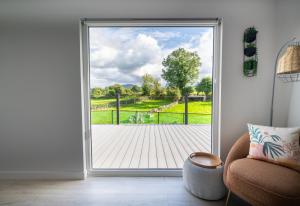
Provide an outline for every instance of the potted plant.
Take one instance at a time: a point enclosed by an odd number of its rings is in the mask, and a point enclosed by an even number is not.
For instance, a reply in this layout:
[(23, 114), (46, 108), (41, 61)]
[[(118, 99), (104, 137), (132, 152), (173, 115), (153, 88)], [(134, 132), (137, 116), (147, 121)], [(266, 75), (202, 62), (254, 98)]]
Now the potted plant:
[(244, 34), (244, 40), (245, 42), (250, 43), (256, 40), (256, 35), (258, 31), (253, 27), (251, 27), (247, 29)]
[(257, 66), (257, 60), (253, 59), (250, 59), (245, 61), (243, 66), (244, 68), (244, 74), (247, 76), (252, 76), (256, 74)]

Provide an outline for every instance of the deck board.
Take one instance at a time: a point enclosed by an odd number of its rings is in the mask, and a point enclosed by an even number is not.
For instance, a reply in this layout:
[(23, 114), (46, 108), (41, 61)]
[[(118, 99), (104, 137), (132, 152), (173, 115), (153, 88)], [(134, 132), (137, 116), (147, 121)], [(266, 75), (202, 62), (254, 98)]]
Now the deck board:
[[(107, 146), (108, 147), (103, 148), (103, 154), (101, 155), (100, 156), (98, 160), (99, 160), (99, 168), (109, 168), (109, 164), (112, 163), (108, 161), (113, 157), (110, 156), (114, 155), (113, 151), (117, 146), (122, 145), (123, 141), (125, 141), (127, 137), (127, 135), (130, 130), (130, 128), (124, 128), (124, 129), (120, 131), (122, 132), (118, 134), (114, 136), (113, 135), (114, 139), (112, 137), (112, 143)], [(120, 129), (120, 126), (116, 127), (119, 129)]]
[(156, 141), (156, 146), (155, 144), (157, 155), (157, 167), (160, 168), (167, 168), (168, 166), (167, 164), (165, 151), (163, 145), (162, 139), (158, 130), (158, 127), (156, 126), (151, 127), (153, 128)]
[(157, 158), (158, 154), (156, 153), (158, 153), (156, 143), (156, 139), (154, 133), (154, 128), (153, 126), (149, 126), (149, 156), (148, 160), (149, 164), (149, 168), (158, 168), (158, 162)]
[(211, 148), (211, 129), (210, 125), (92, 125), (92, 159), (94, 168), (116, 169), (121, 168), (182, 168), (184, 161), (190, 153), (198, 151), (210, 152)]
[[(180, 166), (180, 165), (183, 160), (182, 158), (183, 158), (181, 154), (184, 152), (183, 148), (181, 148), (180, 144), (174, 134), (173, 136), (169, 133), (168, 129), (168, 125), (164, 126), (166, 127), (160, 128), (163, 130), (164, 134), (165, 135), (168, 142), (168, 145), (172, 154), (173, 157), (176, 164), (176, 168)], [(170, 167), (171, 168), (174, 166)]]
[(149, 168), (149, 127), (150, 127), (149, 125), (145, 125), (145, 130), (143, 142), (142, 146), (140, 159), (139, 164), (139, 168)]
[(129, 167), (130, 168), (139, 168), (139, 166), (142, 150), (144, 140), (145, 136), (145, 127), (146, 126), (142, 125), (138, 128), (141, 130), (140, 135), (139, 137), (133, 153)]
[(175, 150), (174, 149), (176, 148), (171, 148), (170, 144), (169, 143), (168, 138), (165, 134), (164, 130), (166, 130), (162, 127), (157, 127), (158, 129), (159, 135), (162, 141), (162, 146), (165, 154), (165, 158), (167, 166), (167, 168), (175, 168), (177, 167), (175, 158), (171, 149)]
[(141, 133), (140, 127), (135, 127), (135, 132), (133, 136), (133, 139), (127, 150), (126, 154), (124, 155), (123, 160), (121, 163), (119, 168), (129, 168), (130, 164), (134, 151), (135, 148), (138, 140), (140, 136), (140, 131)]
[[(187, 132), (187, 134), (190, 134), (189, 138), (190, 137), (197, 141), (199, 143), (197, 144), (201, 149), (202, 150), (206, 151), (208, 147), (209, 149), (211, 144), (210, 141), (210, 135), (202, 130), (202, 129), (195, 128), (192, 126), (188, 128), (181, 128)], [(204, 138), (201, 139), (197, 138), (200, 136)], [(211, 149), (207, 150), (210, 151), (210, 150)], [(206, 129), (207, 131), (207, 128)]]
[(173, 131), (172, 132), (176, 135), (174, 136), (178, 136), (179, 140), (181, 140), (181, 144), (184, 150), (186, 155), (183, 157), (185, 160), (186, 156), (187, 155), (188, 155), (195, 151), (199, 151), (198, 150), (197, 148), (192, 148), (194, 147), (190, 144), (193, 143), (188, 139), (188, 135), (182, 133), (182, 129), (174, 127), (172, 127), (169, 129)]
[(195, 143), (191, 138), (190, 135), (186, 135), (189, 133), (185, 133), (183, 129), (186, 127), (172, 127), (172, 128), (174, 132), (179, 134), (183, 139), (184, 141), (187, 145), (187, 150), (188, 154), (189, 154), (194, 151), (198, 151), (200, 150)]
[(181, 136), (185, 138), (186, 142), (190, 145), (192, 151), (198, 151), (206, 149), (204, 147), (204, 149), (200, 147), (198, 142), (196, 142), (192, 136), (191, 137), (190, 131), (185, 129), (185, 127), (174, 127), (174, 132), (178, 132)]
[(109, 168), (119, 168), (124, 158), (125, 157), (129, 147), (132, 142), (134, 138), (134, 134), (137, 129), (138, 128), (132, 128), (129, 135), (128, 136), (128, 141), (125, 141), (123, 145), (120, 147), (116, 147), (115, 150), (115, 158), (112, 160), (110, 165)]

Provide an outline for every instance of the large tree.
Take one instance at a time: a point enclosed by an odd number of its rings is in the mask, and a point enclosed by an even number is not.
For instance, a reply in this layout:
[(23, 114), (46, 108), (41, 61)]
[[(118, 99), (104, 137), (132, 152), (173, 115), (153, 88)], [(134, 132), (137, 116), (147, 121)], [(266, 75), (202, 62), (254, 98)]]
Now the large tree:
[(142, 87), (143, 95), (145, 95), (150, 96), (156, 88), (161, 86), (160, 85), (157, 79), (156, 79), (152, 76), (149, 74), (145, 74), (142, 78)]
[(197, 84), (196, 89), (197, 93), (202, 92), (204, 93), (206, 97), (210, 94), (211, 94), (212, 90), (212, 78), (210, 77), (206, 77), (202, 79), (200, 83)]
[(198, 79), (199, 75), (199, 68), (201, 65), (200, 58), (196, 52), (189, 52), (182, 48), (179, 48), (170, 54), (163, 60), (162, 64), (164, 67), (162, 71), (162, 78), (165, 79), (169, 87), (174, 87), (179, 89), (182, 95), (184, 94), (185, 88), (191, 85)]

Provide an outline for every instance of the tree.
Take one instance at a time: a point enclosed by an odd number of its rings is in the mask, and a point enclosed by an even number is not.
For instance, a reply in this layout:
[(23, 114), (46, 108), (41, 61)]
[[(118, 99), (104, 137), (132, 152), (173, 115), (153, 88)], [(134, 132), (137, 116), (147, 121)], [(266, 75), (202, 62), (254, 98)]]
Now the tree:
[(127, 88), (124, 88), (123, 94), (121, 95), (126, 96), (130, 96), (134, 95), (134, 93), (131, 89)]
[[(125, 89), (122, 85), (118, 84), (115, 84), (109, 87), (110, 90), (114, 90), (116, 92), (114, 93), (119, 93), (120, 95), (124, 95), (125, 93)], [(111, 94), (113, 93), (111, 92), (110, 92)]]
[(199, 68), (201, 65), (200, 58), (196, 52), (189, 52), (182, 48), (179, 48), (170, 54), (163, 60), (162, 64), (164, 67), (162, 71), (163, 73), (161, 78), (165, 79), (169, 87), (175, 87), (179, 89), (182, 96), (184, 93), (184, 88), (192, 84), (198, 79), (199, 75)]
[(150, 95), (156, 97), (154, 98), (159, 98), (164, 96), (165, 94), (165, 90), (157, 80), (155, 80), (153, 84), (153, 88), (150, 93), (152, 94)]
[(180, 90), (177, 88), (172, 88), (168, 87), (167, 90), (167, 98), (169, 98), (173, 100), (173, 101), (177, 101), (179, 100), (181, 96), (180, 94)]
[(107, 96), (110, 97), (115, 97), (116, 95), (116, 91), (113, 89), (108, 89), (108, 91)]
[(194, 88), (192, 86), (188, 86), (183, 88), (183, 93), (189, 95), (194, 92)]
[(142, 87), (143, 95), (145, 95), (150, 96), (154, 89), (157, 84), (159, 84), (158, 80), (154, 78), (154, 77), (149, 74), (145, 74), (142, 78)]
[(202, 79), (200, 83), (197, 84), (196, 89), (198, 95), (200, 93), (198, 92), (203, 92), (205, 95), (206, 98), (210, 93), (211, 95), (212, 89), (212, 78), (210, 77), (206, 77)]
[(136, 85), (134, 85), (131, 87), (131, 91), (135, 93), (137, 93), (142, 92), (142, 88)]
[(99, 98), (104, 95), (104, 90), (98, 87), (94, 87), (96, 88), (92, 88), (91, 95), (92, 98)]
[(104, 94), (104, 96), (107, 96), (105, 97), (110, 96), (109, 91), (110, 90), (109, 87), (105, 87), (103, 90)]

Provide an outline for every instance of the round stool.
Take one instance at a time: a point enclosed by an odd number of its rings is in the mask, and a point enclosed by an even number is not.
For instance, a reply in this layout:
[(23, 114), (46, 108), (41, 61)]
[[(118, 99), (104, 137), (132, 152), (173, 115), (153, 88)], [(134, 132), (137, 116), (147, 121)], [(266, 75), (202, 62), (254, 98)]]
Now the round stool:
[(193, 194), (203, 199), (210, 200), (219, 200), (225, 196), (225, 187), (223, 181), (223, 164), (219, 157), (209, 153), (200, 152), (196, 152), (191, 154), (184, 163), (183, 170), (183, 181), (186, 188)]

